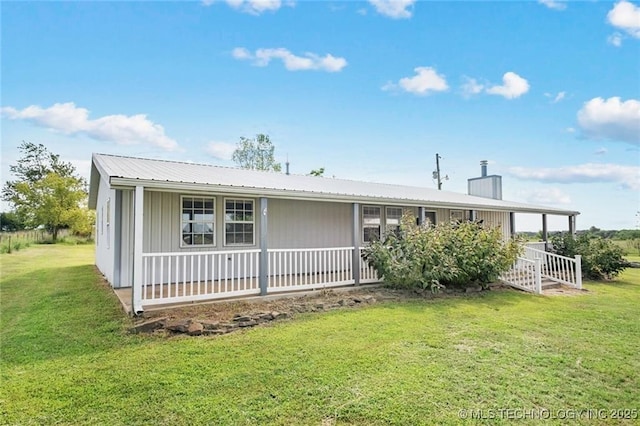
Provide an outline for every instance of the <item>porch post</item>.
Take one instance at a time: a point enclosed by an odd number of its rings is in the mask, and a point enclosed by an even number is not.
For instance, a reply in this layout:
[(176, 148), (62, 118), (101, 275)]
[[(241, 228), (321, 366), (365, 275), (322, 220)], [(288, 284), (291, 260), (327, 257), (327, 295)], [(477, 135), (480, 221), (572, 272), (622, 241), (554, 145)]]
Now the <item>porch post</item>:
[(513, 238), (516, 236), (516, 229), (515, 218), (515, 214), (514, 212), (510, 212), (509, 215), (510, 231), (512, 239)]
[(133, 267), (134, 273), (133, 277), (132, 300), (132, 311), (133, 315), (138, 315), (143, 312), (142, 303), (143, 271), (143, 235), (144, 186), (136, 186), (135, 190), (134, 213), (134, 261)]
[(571, 215), (568, 217), (569, 229), (569, 233), (573, 236), (575, 236), (576, 232), (576, 219), (575, 215)]
[(260, 244), (259, 267), (259, 280), (260, 294), (263, 296), (267, 294), (268, 288), (268, 234), (267, 230), (268, 222), (268, 199), (265, 197), (261, 197), (260, 200)]
[(419, 227), (420, 226), (424, 224), (425, 220), (425, 208), (423, 207), (418, 207), (418, 219), (417, 223)]
[(547, 214), (542, 214), (542, 239), (545, 244), (545, 251), (547, 250), (548, 246), (548, 241), (547, 243), (548, 237), (547, 218)]
[(354, 248), (352, 255), (352, 270), (354, 282), (356, 286), (360, 284), (360, 265), (361, 261), (360, 254), (360, 203), (353, 203), (352, 208), (352, 244)]

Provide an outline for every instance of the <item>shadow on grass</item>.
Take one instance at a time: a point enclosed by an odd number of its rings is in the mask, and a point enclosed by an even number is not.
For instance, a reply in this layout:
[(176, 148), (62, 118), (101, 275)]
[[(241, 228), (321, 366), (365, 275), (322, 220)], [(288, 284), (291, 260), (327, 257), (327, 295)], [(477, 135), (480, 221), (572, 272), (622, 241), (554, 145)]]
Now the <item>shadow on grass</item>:
[(81, 355), (92, 354), (135, 343), (140, 340), (129, 335), (126, 329), (131, 322), (121, 308), (117, 298), (103, 280), (92, 264), (66, 267), (43, 267), (24, 274), (13, 274), (3, 279), (0, 288), (2, 329), (0, 330), (3, 364), (18, 364), (31, 363), (71, 355)]

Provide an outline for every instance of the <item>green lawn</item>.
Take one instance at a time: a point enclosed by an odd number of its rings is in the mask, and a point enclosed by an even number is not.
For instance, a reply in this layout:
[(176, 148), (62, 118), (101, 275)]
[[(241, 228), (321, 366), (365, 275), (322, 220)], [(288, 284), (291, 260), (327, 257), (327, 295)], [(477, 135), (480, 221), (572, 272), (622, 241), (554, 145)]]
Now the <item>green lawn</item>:
[[(587, 295), (568, 297), (542, 297), (511, 291), (419, 302), (377, 304), (359, 309), (298, 316), (294, 319), (221, 337), (163, 337), (130, 335), (116, 299), (101, 283), (92, 265), (93, 252), (90, 246), (34, 246), (19, 252), (0, 256), (1, 350), (0, 423), (5, 424), (284, 424), (460, 424), (459, 410), (483, 410), (486, 424), (507, 423), (509, 417), (540, 415), (573, 416), (573, 410), (593, 410), (591, 416), (612, 414), (610, 410), (640, 410), (640, 270), (627, 270), (615, 283), (586, 283)], [(619, 420), (588, 419), (583, 413), (581, 424), (619, 424)]]

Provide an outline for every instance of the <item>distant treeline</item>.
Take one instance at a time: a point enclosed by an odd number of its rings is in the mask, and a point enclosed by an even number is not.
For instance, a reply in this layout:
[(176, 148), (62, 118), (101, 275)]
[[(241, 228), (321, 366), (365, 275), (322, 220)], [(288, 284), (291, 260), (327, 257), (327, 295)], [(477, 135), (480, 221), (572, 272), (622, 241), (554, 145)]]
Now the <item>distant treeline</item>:
[[(603, 230), (593, 226), (586, 230), (580, 230), (576, 231), (576, 235), (583, 235), (585, 234), (600, 237), (605, 239), (620, 240), (629, 240), (640, 239), (640, 229)], [(542, 230), (537, 232), (519, 232), (517, 233), (524, 236), (528, 239), (542, 239)], [(558, 234), (562, 234), (562, 232), (548, 232), (549, 237)]]

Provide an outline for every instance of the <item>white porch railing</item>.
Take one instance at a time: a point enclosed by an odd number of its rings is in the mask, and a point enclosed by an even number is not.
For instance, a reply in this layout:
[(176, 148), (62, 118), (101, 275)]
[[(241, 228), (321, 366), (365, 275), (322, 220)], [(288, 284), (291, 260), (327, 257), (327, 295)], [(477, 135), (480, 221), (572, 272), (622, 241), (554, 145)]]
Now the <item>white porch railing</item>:
[[(141, 304), (145, 306), (216, 299), (260, 294), (260, 249), (249, 250), (217, 251), (174, 253), (142, 253), (142, 275)], [(267, 294), (280, 292), (333, 287), (355, 284), (353, 261), (354, 246), (331, 248), (305, 249), (271, 249), (267, 251)], [(362, 248), (358, 250), (360, 254), (358, 264), (361, 283), (371, 283), (380, 281), (375, 271), (361, 257)]]
[(269, 277), (268, 284), (268, 292), (278, 292), (340, 286), (354, 283), (352, 263), (353, 247), (340, 247), (338, 248), (304, 249), (274, 249), (268, 250), (268, 273)]
[(545, 251), (547, 247), (547, 242), (543, 241), (544, 242), (527, 242), (525, 243), (525, 247), (527, 247), (543, 251)]
[(260, 290), (258, 282), (259, 270), (259, 256), (260, 250), (245, 250), (241, 251), (219, 251), (176, 253), (143, 253), (142, 305), (152, 305), (195, 301), (202, 300), (246, 295), (259, 294)]
[(540, 294), (542, 293), (542, 277), (549, 281), (564, 284), (582, 290), (581, 256), (576, 255), (574, 259), (547, 252), (525, 245), (522, 257), (519, 257), (510, 270), (503, 274), (500, 279), (507, 284), (520, 289)]
[(519, 257), (510, 270), (504, 273), (500, 278), (504, 283), (522, 290), (538, 294), (542, 294), (541, 269), (540, 259), (531, 260)]
[(360, 270), (360, 283), (373, 283), (381, 281), (376, 272), (374, 268), (371, 266), (363, 259), (362, 254), (364, 248), (359, 248)]
[(577, 254), (574, 259), (547, 252), (526, 246), (524, 250), (524, 258), (531, 260), (539, 259), (541, 263), (541, 275), (547, 279), (567, 285), (578, 289), (582, 289), (581, 256)]

